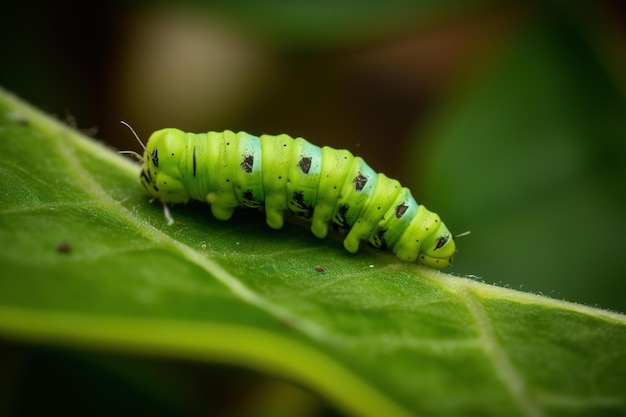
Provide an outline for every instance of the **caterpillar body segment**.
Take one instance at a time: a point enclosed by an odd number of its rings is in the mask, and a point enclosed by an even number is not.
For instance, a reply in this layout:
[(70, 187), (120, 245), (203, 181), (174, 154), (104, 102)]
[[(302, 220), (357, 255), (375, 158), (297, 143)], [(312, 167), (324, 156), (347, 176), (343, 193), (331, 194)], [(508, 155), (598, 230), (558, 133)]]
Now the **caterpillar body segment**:
[(409, 190), (397, 181), (374, 171), (362, 158), (353, 156), (349, 151), (317, 146), (301, 138), (294, 139), (285, 134), (254, 136), (244, 132), (235, 133), (230, 131), (193, 134), (169, 128), (153, 132), (146, 146), (140, 179), (149, 194), (165, 203), (184, 203), (191, 199), (208, 202), (215, 217), (221, 220), (228, 220), (236, 208), (240, 206), (265, 210), (267, 224), (272, 228), (282, 228), (286, 212), (312, 220), (311, 229), (315, 236), (322, 238), (326, 236), (331, 225), (346, 234), (343, 246), (350, 252), (355, 253), (364, 240), (377, 248), (392, 250), (400, 259), (439, 269), (449, 266), (455, 251), (454, 240), (449, 231), (437, 215), (416, 202)]

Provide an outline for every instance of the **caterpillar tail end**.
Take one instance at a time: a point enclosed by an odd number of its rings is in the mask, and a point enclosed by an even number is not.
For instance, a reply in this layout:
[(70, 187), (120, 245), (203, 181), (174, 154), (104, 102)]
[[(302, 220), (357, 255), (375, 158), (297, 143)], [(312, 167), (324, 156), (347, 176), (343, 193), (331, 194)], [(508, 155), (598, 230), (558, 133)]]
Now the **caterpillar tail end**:
[(456, 250), (454, 239), (446, 226), (442, 223), (436, 234), (432, 236), (431, 240), (422, 247), (418, 258), (418, 262), (423, 265), (436, 269), (442, 269), (451, 266), (453, 257)]
[(429, 256), (423, 254), (419, 256), (419, 264), (435, 269), (443, 269), (448, 267), (452, 265), (453, 257), (442, 259)]

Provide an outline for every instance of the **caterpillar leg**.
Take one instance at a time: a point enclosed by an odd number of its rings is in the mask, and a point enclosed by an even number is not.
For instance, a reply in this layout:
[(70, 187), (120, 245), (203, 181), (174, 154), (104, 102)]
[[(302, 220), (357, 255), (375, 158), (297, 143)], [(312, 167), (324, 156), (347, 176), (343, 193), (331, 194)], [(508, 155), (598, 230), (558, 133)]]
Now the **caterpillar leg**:
[(278, 229), (282, 228), (284, 219), (284, 214), (287, 209), (287, 202), (286, 193), (289, 176), (290, 164), (294, 143), (293, 139), (286, 135), (282, 134), (277, 136), (265, 135), (261, 135), (262, 155), (262, 165), (265, 167), (262, 178), (265, 200), (266, 221), (269, 226), (274, 229)]
[(283, 227), (284, 219), (284, 212), (282, 211), (270, 208), (266, 204), (266, 222), (268, 226), (274, 229), (280, 229)]
[(311, 232), (317, 237), (321, 239), (325, 238), (327, 236), (329, 228), (333, 215), (333, 206), (321, 206), (315, 208), (315, 213), (312, 219)]
[(452, 264), (452, 260), (455, 250), (454, 240), (445, 224), (441, 223), (441, 226), (430, 242), (426, 242), (419, 256), (419, 263), (432, 268), (440, 269), (448, 267)]
[(215, 193), (211, 193), (206, 198), (207, 202), (211, 204), (211, 210), (214, 217), (220, 220), (229, 220), (232, 216), (234, 212), (235, 208), (230, 204), (225, 205), (219, 203), (218, 197)]
[(398, 258), (409, 262), (413, 262), (417, 260), (420, 264), (437, 269), (441, 269), (450, 265), (455, 251), (455, 246), (454, 241), (448, 229), (441, 221), (438, 215), (428, 210), (422, 205), (418, 209), (418, 213), (415, 218), (404, 231), (400, 239), (392, 249)]
[(164, 216), (167, 222), (167, 225), (170, 226), (174, 224), (174, 220), (169, 209), (168, 205), (164, 202), (163, 201)]
[(232, 216), (234, 212), (234, 208), (220, 206), (218, 205), (211, 205), (211, 210), (214, 217), (220, 220), (229, 220)]

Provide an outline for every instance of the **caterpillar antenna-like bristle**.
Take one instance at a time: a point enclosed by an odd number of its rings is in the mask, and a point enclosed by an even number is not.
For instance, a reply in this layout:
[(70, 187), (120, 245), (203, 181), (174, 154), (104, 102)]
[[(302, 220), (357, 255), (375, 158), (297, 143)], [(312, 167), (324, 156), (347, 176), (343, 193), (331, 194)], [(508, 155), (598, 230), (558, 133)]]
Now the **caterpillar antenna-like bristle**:
[(119, 154), (127, 154), (132, 155), (140, 162), (144, 161), (143, 160), (142, 156), (136, 152), (134, 151), (118, 151)]
[(139, 137), (133, 128), (126, 122), (122, 120), (120, 122), (128, 128), (130, 129), (137, 141), (145, 152), (146, 148), (146, 147), (140, 139)]
[(453, 236), (453, 239), (457, 239), (457, 238), (466, 236), (470, 234), (472, 232), (470, 231), (467, 231), (460, 233)]

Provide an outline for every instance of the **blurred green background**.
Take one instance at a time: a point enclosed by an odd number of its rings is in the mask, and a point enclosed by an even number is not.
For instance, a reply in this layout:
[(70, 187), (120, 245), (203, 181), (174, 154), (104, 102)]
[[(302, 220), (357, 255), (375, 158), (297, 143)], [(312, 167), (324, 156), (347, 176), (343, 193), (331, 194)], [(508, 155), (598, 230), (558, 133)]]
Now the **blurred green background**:
[[(371, 0), (342, 2), (316, 1), (185, 1), (139, 2), (71, 0), (62, 4), (40, 0), (28, 0), (4, 5), (0, 18), (0, 85), (117, 149), (140, 150), (131, 134), (118, 121), (127, 120), (145, 141), (156, 128), (175, 127), (190, 131), (245, 130), (254, 133), (285, 133), (304, 137), (317, 144), (346, 148), (364, 157), (373, 168), (396, 178), (412, 189), (417, 200), (438, 213), (455, 233), (471, 230), (471, 235), (458, 240), (459, 253), (450, 272), (499, 285), (626, 312), (624, 239), (626, 230), (626, 7), (620, 1), (564, 2)], [(0, 344), (1, 385), (0, 412), (7, 403), (25, 415), (57, 410), (67, 415), (150, 412), (154, 415), (197, 415), (196, 409), (228, 409), (231, 415), (319, 415), (335, 415), (334, 411), (306, 393), (279, 381), (269, 383), (243, 371), (166, 362), (148, 364), (123, 358), (32, 348), (25, 349)], [(59, 396), (79, 390), (81, 402), (63, 403)], [(246, 409), (237, 401), (246, 397)], [(53, 376), (65, 373), (63, 382)]]
[(0, 83), (23, 98), (118, 149), (139, 149), (130, 132), (118, 122), (128, 120), (144, 140), (157, 128), (174, 127), (192, 131), (233, 129), (258, 133), (285, 133), (304, 137), (317, 144), (346, 148), (364, 157), (373, 168), (396, 178), (412, 189), (417, 200), (440, 214), (455, 234), (471, 229), (472, 234), (458, 241), (459, 252), (451, 272), (510, 287), (626, 312), (623, 242), (626, 231), (626, 7), (618, 1), (582, 2), (397, 1), (322, 2), (304, 1), (164, 1), (160, 2), (70, 1), (63, 4), (32, 0), (12, 3), (0, 16), (3, 62), (0, 69)]

